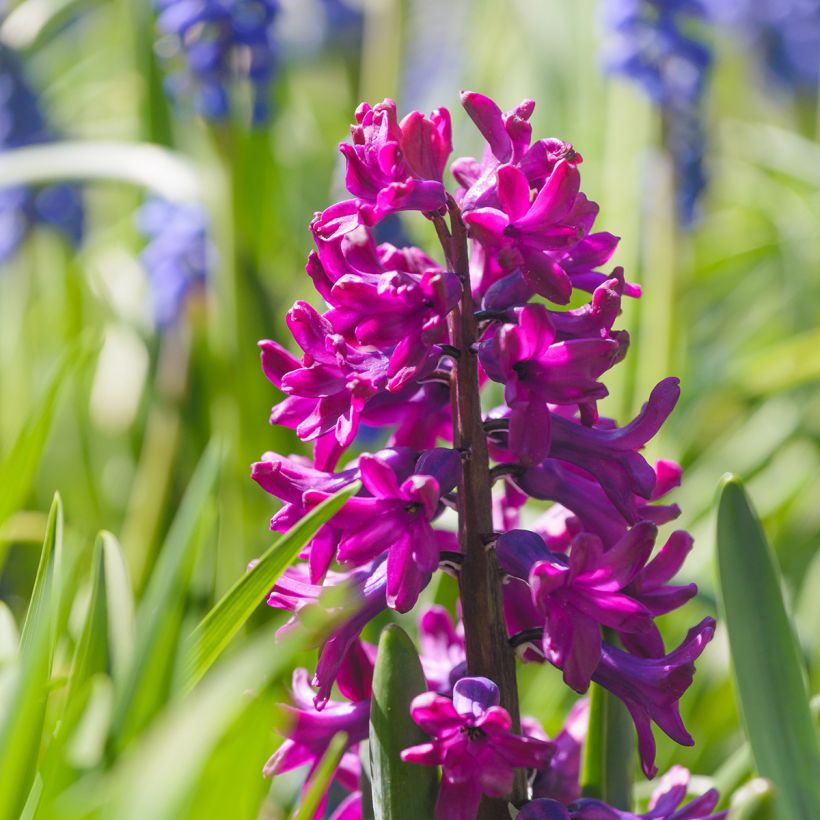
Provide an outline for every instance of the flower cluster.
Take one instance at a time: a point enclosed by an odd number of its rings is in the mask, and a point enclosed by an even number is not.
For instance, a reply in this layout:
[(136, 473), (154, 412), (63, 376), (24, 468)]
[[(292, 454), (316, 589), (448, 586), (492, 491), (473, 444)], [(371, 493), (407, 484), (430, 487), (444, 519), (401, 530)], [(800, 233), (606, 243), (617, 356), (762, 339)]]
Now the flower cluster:
[[(36, 225), (46, 225), (56, 230), (75, 246), (81, 241), (84, 228), (84, 210), (79, 190), (75, 185), (60, 183), (35, 188), (17, 187), (0, 189), (0, 263), (4, 262), (14, 254), (31, 228)], [(26, 79), (20, 59), (8, 46), (0, 47), (0, 152), (30, 145), (52, 141), (56, 137), (48, 127), (36, 93)]]
[(607, 36), (605, 59), (609, 70), (625, 75), (637, 83), (660, 110), (663, 118), (664, 141), (672, 157), (675, 172), (678, 219), (684, 226), (689, 225), (694, 218), (698, 199), (706, 183), (703, 165), (705, 139), (702, 121), (702, 104), (711, 57), (708, 47), (687, 32), (691, 20), (707, 19), (707, 6), (699, 0), (603, 0), (603, 13)]
[(158, 17), (158, 29), (165, 39), (160, 50), (169, 56), (178, 58), (185, 66), (167, 78), (168, 89), (175, 98), (193, 97), (196, 109), (206, 120), (222, 120), (229, 116), (231, 109), (231, 93), (236, 83), (245, 82), (250, 86), (252, 121), (254, 125), (264, 124), (270, 116), (270, 86), (277, 66), (277, 48), (273, 32), (273, 24), (279, 9), (278, 0), (155, 0)]
[[(523, 661), (553, 664), (579, 694), (595, 682), (623, 701), (637, 727), (641, 765), (648, 778), (656, 775), (653, 724), (681, 745), (693, 742), (681, 720), (679, 702), (693, 680), (694, 663), (715, 631), (710, 617), (692, 628), (679, 646), (667, 649), (654, 620), (689, 601), (696, 586), (672, 582), (693, 543), (684, 531), (671, 532), (655, 550), (659, 529), (680, 514), (664, 497), (680, 482), (680, 469), (672, 462), (649, 463), (641, 452), (672, 411), (680, 394), (677, 378), (660, 381), (637, 416), (623, 427), (599, 414), (598, 401), (608, 394), (601, 377), (625, 356), (630, 337), (615, 326), (623, 299), (641, 294), (619, 268), (607, 269), (619, 238), (594, 228), (599, 207), (580, 191), (581, 154), (561, 139), (532, 139), (530, 99), (506, 112), (482, 94), (464, 92), (461, 104), (487, 143), (481, 158), (457, 158), (450, 166), (458, 188), (448, 194), (442, 179), (452, 149), (450, 115), (445, 109), (398, 118), (393, 101), (358, 107), (351, 142), (342, 144), (349, 198), (315, 215), (310, 227), (316, 244), (306, 269), (325, 305), (320, 309), (300, 300), (286, 315), (299, 355), (270, 339), (260, 343), (263, 373), (286, 397), (272, 411), (271, 422), (288, 427), (312, 447), (312, 458), (267, 452), (251, 469), (256, 483), (282, 503), (270, 522), (273, 530), (286, 531), (330, 495), (356, 482), (357, 492), (320, 530), (272, 591), (268, 603), (294, 615), (284, 630), (297, 629), (302, 608), (322, 605), (326, 589), (345, 585), (349, 610), (334, 613), (339, 624), (320, 648), (314, 676), (299, 672), (292, 729), (266, 769), (271, 775), (318, 759), (335, 731), (347, 730), (352, 750), (365, 733), (375, 648), (360, 640), (364, 626), (384, 611), (409, 612), (439, 568), (459, 576), (464, 618), (456, 628), (442, 609), (424, 611), (419, 632), (428, 691), (414, 701), (411, 714), (432, 741), (406, 750), (406, 761), (443, 767), (436, 817), (471, 819), (482, 796), (509, 796), (516, 768), (529, 771), (531, 816), (619, 817), (578, 799), (578, 714), (552, 743), (532, 720), (518, 725), (516, 698), (498, 674), (514, 646)], [(432, 223), (443, 249), (439, 262), (420, 249), (377, 242), (373, 230), (384, 218), (415, 211)], [(504, 653), (484, 668), (470, 652), (497, 629)], [(492, 583), (476, 610), (468, 569), (485, 560)], [(357, 447), (363, 426), (382, 432), (382, 450), (362, 454)], [(528, 498), (551, 504), (541, 518), (521, 516)], [(460, 522), (458, 538), (444, 523), (445, 509), (456, 508)], [(674, 789), (656, 805), (677, 805), (683, 797)], [(504, 402), (485, 412), (490, 394)], [(348, 702), (330, 700), (335, 685)]]
[(154, 320), (158, 327), (167, 328), (177, 320), (187, 297), (193, 290), (204, 285), (214, 262), (215, 250), (208, 237), (208, 214), (201, 205), (192, 203), (182, 204), (155, 198), (147, 201), (140, 209), (137, 215), (138, 227), (148, 240), (140, 258), (150, 281)]
[(760, 56), (767, 71), (782, 87), (806, 94), (815, 94), (820, 80), (820, 63), (817, 56), (820, 51), (820, 2), (816, 0), (714, 0), (710, 5), (710, 12), (718, 22), (727, 26), (734, 32), (738, 32), (747, 45)]

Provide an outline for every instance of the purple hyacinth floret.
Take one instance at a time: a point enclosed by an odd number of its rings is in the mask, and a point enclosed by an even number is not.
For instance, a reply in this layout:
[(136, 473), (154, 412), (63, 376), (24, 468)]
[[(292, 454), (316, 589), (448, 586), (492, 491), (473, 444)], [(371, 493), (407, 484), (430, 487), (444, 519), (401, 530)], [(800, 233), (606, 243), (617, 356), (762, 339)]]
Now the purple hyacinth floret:
[[(75, 184), (56, 183), (44, 186), (0, 188), (0, 263), (7, 261), (17, 250), (31, 228), (37, 225), (44, 225), (56, 230), (72, 245), (77, 246), (83, 238), (85, 216), (80, 190)], [(21, 59), (9, 46), (1, 45), (0, 50), (0, 152), (53, 141), (57, 138), (47, 123), (37, 95), (25, 75)]]
[(209, 120), (221, 121), (230, 116), (232, 109), (232, 99), (239, 83), (248, 86), (251, 98), (251, 122), (257, 126), (265, 124), (270, 118), (270, 87), (276, 71), (278, 49), (272, 26), (279, 10), (278, 0), (154, 0), (158, 14), (157, 27), (166, 40), (162, 50), (179, 59), (184, 65), (168, 76), (167, 85), (172, 96), (179, 99), (192, 95), (197, 112)]
[(546, 764), (553, 752), (553, 746), (544, 740), (512, 734), (510, 715), (499, 704), (499, 690), (491, 680), (479, 677), (464, 677), (454, 685), (452, 700), (431, 692), (415, 697), (410, 711), (415, 722), (433, 738), (431, 742), (408, 748), (402, 752), (402, 760), (427, 765), (443, 765), (442, 783), (436, 808), (436, 820), (473, 820), (482, 794), (501, 798), (511, 790), (515, 767), (539, 768)]
[(215, 263), (216, 250), (209, 237), (209, 218), (204, 206), (192, 203), (177, 203), (156, 198), (146, 201), (137, 214), (137, 225), (148, 241), (139, 258), (149, 278), (154, 321), (161, 328), (168, 328), (176, 322), (189, 295), (204, 286)]

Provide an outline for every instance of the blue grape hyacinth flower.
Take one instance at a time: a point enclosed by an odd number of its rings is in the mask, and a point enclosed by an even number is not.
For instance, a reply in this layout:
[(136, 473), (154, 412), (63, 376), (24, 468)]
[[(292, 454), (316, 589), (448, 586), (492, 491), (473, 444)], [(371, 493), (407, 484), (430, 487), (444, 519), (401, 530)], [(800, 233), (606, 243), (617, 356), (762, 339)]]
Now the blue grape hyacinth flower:
[(231, 95), (236, 85), (249, 84), (251, 97), (251, 118), (254, 125), (264, 125), (270, 117), (270, 86), (276, 71), (278, 49), (272, 26), (280, 8), (277, 0), (154, 0), (158, 14), (157, 27), (165, 39), (167, 56), (179, 59), (183, 67), (169, 75), (166, 86), (172, 97), (179, 99), (188, 95), (192, 96), (196, 110), (209, 121), (225, 120), (231, 114)]
[[(57, 230), (74, 246), (80, 243), (84, 230), (84, 210), (79, 187), (68, 182), (35, 187), (19, 186), (0, 188), (0, 263), (4, 263), (16, 252), (30, 230), (34, 225), (45, 225)], [(0, 45), (0, 152), (51, 141), (57, 137), (49, 128), (37, 94), (25, 76), (22, 64), (17, 54), (6, 46)]]
[(208, 235), (209, 221), (206, 209), (198, 203), (177, 203), (153, 197), (141, 207), (137, 215), (138, 228), (149, 240), (140, 257), (150, 283), (154, 321), (158, 327), (165, 329), (174, 324), (179, 317), (189, 294), (204, 285), (214, 264), (216, 251)]

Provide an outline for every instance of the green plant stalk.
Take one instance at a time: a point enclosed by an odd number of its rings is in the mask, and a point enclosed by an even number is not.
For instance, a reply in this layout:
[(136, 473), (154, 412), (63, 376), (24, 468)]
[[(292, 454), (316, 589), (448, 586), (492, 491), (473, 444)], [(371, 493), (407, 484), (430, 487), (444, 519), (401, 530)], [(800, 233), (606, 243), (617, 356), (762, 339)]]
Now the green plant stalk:
[(344, 732), (339, 732), (333, 736), (308, 785), (303, 801), (294, 816), (294, 820), (313, 820), (321, 800), (328, 788), (348, 744), (348, 735)]

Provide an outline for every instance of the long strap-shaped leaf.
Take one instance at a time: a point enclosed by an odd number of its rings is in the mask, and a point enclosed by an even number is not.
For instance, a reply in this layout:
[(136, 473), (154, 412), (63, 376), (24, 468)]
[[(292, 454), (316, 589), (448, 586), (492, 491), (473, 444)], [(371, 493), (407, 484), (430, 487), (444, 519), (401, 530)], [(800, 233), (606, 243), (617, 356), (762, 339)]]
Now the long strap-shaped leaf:
[(426, 691), (427, 687), (418, 654), (409, 636), (397, 624), (389, 624), (381, 633), (373, 679), (369, 738), (373, 808), (376, 820), (410, 820), (433, 817), (437, 788), (437, 777), (434, 767), (406, 763), (400, 759), (401, 750), (430, 740), (413, 720), (410, 713), (410, 705), (414, 697)]
[(737, 689), (746, 731), (759, 772), (774, 784), (779, 815), (790, 820), (816, 820), (820, 806), (820, 744), (811, 714), (798, 647), (782, 598), (779, 570), (762, 528), (739, 479), (728, 475), (722, 482), (718, 507), (717, 550), (724, 619), (727, 627)]
[(328, 498), (279, 538), (263, 555), (254, 567), (241, 577), (206, 616), (192, 633), (182, 672), (183, 689), (190, 690), (202, 677), (225, 649), (235, 635), (263, 600), (279, 577), (316, 533), (361, 487), (357, 481)]
[(112, 740), (115, 747), (122, 748), (130, 742), (164, 705), (171, 687), (177, 661), (188, 586), (203, 539), (203, 531), (213, 525), (212, 495), (222, 461), (221, 447), (218, 442), (212, 442), (202, 457), (188, 488), (163, 546), (137, 614), (135, 647), (126, 671), (117, 687), (112, 724)]
[(57, 561), (61, 553), (63, 525), (62, 508), (59, 496), (55, 496), (49, 517), (46, 536), (31, 601), (23, 629), (17, 679), (0, 715), (0, 820), (14, 820), (19, 817), (25, 803), (34, 778), (47, 706), (49, 681), (59, 606), (58, 588), (61, 580), (57, 573)]

